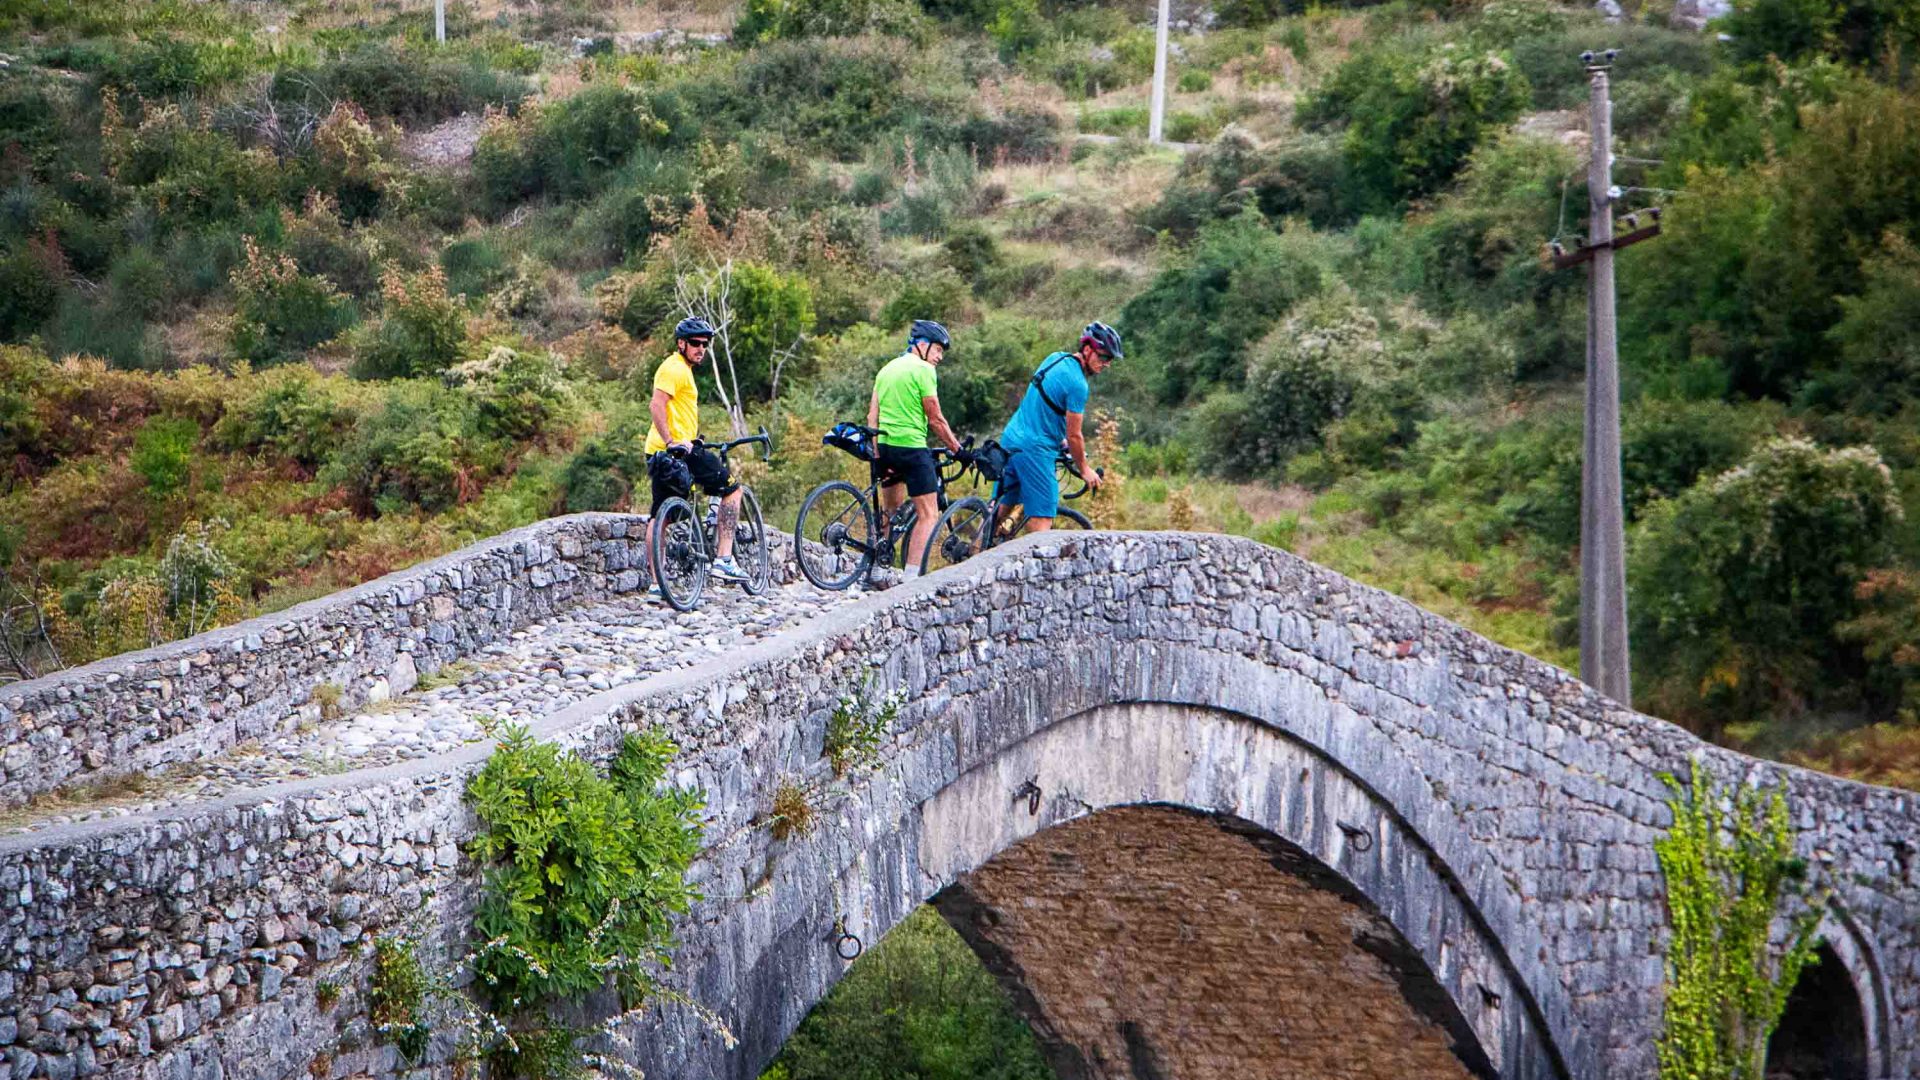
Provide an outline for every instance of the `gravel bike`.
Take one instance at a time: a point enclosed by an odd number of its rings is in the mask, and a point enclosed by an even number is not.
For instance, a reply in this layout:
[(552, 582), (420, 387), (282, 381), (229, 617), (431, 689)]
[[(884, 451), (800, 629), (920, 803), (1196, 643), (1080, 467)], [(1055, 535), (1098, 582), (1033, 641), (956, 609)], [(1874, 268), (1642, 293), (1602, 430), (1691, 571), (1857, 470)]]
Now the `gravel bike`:
[[(991, 498), (969, 496), (955, 501), (946, 507), (937, 522), (923, 558), (921, 570), (923, 575), (962, 562), (980, 552), (1018, 537), (1025, 531), (1028, 520), (1024, 505), (1015, 505), (1020, 494), (1009, 470), (999, 489)], [(1077, 490), (1062, 492), (1061, 501), (1079, 499), (1092, 487), (1074, 466), (1070, 457), (1062, 451), (1056, 459), (1056, 468), (1081, 483)], [(1088, 518), (1075, 509), (1063, 505), (1058, 507), (1054, 521), (1054, 529), (1089, 530), (1092, 526)], [(1096, 473), (1105, 476), (1103, 468)]]
[[(832, 480), (815, 488), (805, 499), (795, 524), (795, 555), (804, 576), (817, 587), (828, 590), (844, 590), (878, 566), (904, 566), (908, 555), (905, 544), (917, 517), (910, 499), (887, 515), (878, 499), (881, 485), (876, 478), (864, 490), (845, 480)], [(967, 472), (968, 464), (944, 448), (933, 448), (938, 479), (937, 500), (943, 510), (949, 505), (947, 487)], [(856, 424), (843, 426), (863, 433), (868, 446), (882, 433)], [(871, 464), (873, 459), (849, 448), (848, 453)], [(963, 451), (972, 444), (969, 436), (963, 443)]]
[[(709, 495), (703, 517), (688, 499), (675, 496), (663, 500), (653, 517), (650, 535), (650, 560), (653, 577), (666, 601), (677, 611), (691, 611), (699, 602), (706, 587), (715, 554), (721, 510), (721, 498)], [(771, 582), (771, 563), (765, 527), (758, 500), (749, 486), (742, 484), (739, 511), (734, 526), (734, 560), (746, 574), (742, 587), (753, 596), (763, 594)], [(757, 434), (712, 446), (696, 439), (691, 446), (714, 450), (725, 465), (732, 450), (747, 444), (760, 444), (764, 460), (771, 456), (771, 438), (763, 426)]]

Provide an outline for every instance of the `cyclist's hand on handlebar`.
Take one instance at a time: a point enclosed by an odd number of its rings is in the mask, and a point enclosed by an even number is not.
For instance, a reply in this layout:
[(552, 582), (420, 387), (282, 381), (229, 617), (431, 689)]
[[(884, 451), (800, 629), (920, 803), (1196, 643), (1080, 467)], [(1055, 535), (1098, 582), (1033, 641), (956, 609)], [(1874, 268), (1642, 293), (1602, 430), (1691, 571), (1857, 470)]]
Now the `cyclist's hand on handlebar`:
[(691, 453), (694, 448), (692, 443), (685, 441), (676, 441), (669, 444), (668, 448), (670, 452), (683, 456)]
[(1104, 481), (1104, 469), (1095, 469), (1083, 477), (1084, 483), (1091, 489), (1097, 492), (1103, 485)]

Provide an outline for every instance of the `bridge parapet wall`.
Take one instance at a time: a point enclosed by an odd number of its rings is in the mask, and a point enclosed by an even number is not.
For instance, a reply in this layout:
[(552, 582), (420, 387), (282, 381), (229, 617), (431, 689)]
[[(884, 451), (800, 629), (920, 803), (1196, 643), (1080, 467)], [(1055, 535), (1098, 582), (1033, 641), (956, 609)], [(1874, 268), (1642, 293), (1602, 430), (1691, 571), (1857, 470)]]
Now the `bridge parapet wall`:
[[(1920, 887), (1909, 848), (1920, 829), (1913, 796), (1745, 759), (1599, 698), (1567, 675), (1300, 559), (1246, 542), (1171, 534), (1054, 535), (1027, 540), (947, 573), (855, 604), (731, 658), (600, 695), (546, 720), (538, 730), (604, 759), (627, 728), (659, 724), (681, 742), (680, 779), (708, 790), (707, 847), (697, 868), (707, 898), (683, 924), (675, 980), (743, 1037), (727, 1051), (688, 1010), (667, 1006), (629, 1024), (627, 1045), (650, 1076), (750, 1078), (844, 968), (822, 936), (837, 908), (869, 942), (969, 867), (922, 825), (921, 808), (965, 775), (977, 777), (1057, 722), (1117, 703), (1159, 702), (1236, 715), (1311, 750), (1383, 803), (1502, 947), (1524, 999), (1575, 1077), (1647, 1076), (1657, 1019), (1664, 914), (1651, 844), (1667, 821), (1659, 775), (1704, 754), (1716, 776), (1788, 779), (1801, 843), (1873, 958), (1884, 1075), (1908, 1075), (1920, 1012)], [(383, 932), (427, 932), (438, 955), (460, 955), (476, 876), (461, 849), (475, 827), (460, 792), (486, 751), (481, 747), (416, 765), (308, 781), (178, 811), (0, 840), (0, 914), (14, 958), (0, 974), (0, 1041), (15, 1075), (294, 1078), (325, 1054), (321, 1075), (394, 1074), (399, 1064), (354, 1015), (365, 964), (352, 951)], [(877, 773), (838, 783), (820, 758), (828, 719), (841, 694), (897, 691), (907, 699)], [(779, 844), (764, 826), (775, 788), (787, 778), (815, 787), (829, 813), (815, 838)], [(1392, 875), (1407, 846), (1345, 849), (1338, 871), (1364, 887)], [(1237, 784), (1291, 786), (1293, 777), (1226, 777), (1189, 802), (1222, 813)], [(1025, 829), (1074, 814), (1071, 776), (1044, 776), (1049, 808)], [(1216, 734), (1188, 754), (1196, 776), (1229, 769), (1233, 747)], [(330, 1011), (317, 998), (322, 980), (347, 990)]]
[(11, 806), (63, 784), (215, 756), (248, 739), (271, 736), (320, 717), (314, 689), (328, 683), (340, 691), (339, 705), (350, 708), (406, 692), (426, 673), (559, 608), (638, 589), (647, 578), (640, 566), (642, 526), (638, 515), (588, 514), (554, 519), (516, 530), (349, 590), (205, 634), (0, 688), (0, 806)]

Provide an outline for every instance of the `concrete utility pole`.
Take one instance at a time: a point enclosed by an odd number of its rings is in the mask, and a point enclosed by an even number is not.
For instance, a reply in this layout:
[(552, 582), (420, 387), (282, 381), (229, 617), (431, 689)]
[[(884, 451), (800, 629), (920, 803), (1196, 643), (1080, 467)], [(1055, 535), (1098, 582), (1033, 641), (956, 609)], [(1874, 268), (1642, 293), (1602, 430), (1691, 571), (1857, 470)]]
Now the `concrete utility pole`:
[(436, 42), (444, 43), (446, 39), (445, 22), (445, 0), (434, 0)]
[(1163, 135), (1170, 13), (1170, 0), (1159, 0), (1154, 73), (1152, 87), (1148, 138), (1150, 143), (1161, 143)]
[[(1556, 268), (1589, 262), (1589, 297), (1581, 518), (1581, 578), (1580, 641), (1582, 681), (1624, 704), (1631, 701), (1625, 576), (1624, 521), (1613, 255), (1616, 248), (1649, 236), (1636, 234), (1616, 240), (1613, 233), (1613, 203), (1619, 192), (1613, 187), (1609, 75), (1617, 50), (1580, 55), (1590, 78), (1591, 157), (1588, 174), (1590, 207), (1587, 242), (1577, 254), (1567, 256), (1555, 242), (1551, 251)], [(1657, 218), (1648, 235), (1658, 232)]]
[(1556, 241), (1549, 243), (1549, 257), (1556, 270), (1590, 262), (1581, 520), (1581, 574), (1580, 643), (1582, 681), (1624, 704), (1631, 701), (1625, 575), (1624, 520), (1613, 252), (1659, 235), (1661, 209), (1649, 208), (1651, 223), (1641, 228), (1637, 212), (1625, 217), (1629, 232), (1614, 236), (1613, 203), (1622, 193), (1612, 183), (1610, 70), (1619, 50), (1580, 54), (1590, 79), (1591, 156), (1588, 175), (1590, 210), (1587, 242), (1570, 254)]

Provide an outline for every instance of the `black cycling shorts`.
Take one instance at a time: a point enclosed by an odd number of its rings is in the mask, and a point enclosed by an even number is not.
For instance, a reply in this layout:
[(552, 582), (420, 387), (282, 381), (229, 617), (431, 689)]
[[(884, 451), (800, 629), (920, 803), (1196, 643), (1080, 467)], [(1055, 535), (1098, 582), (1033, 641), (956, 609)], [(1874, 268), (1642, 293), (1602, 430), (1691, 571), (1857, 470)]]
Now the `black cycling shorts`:
[(909, 496), (920, 496), (934, 493), (938, 488), (938, 478), (934, 455), (930, 448), (888, 445), (883, 443), (877, 445), (877, 456), (872, 468), (875, 482), (884, 486), (905, 483)]
[(669, 496), (690, 499), (695, 483), (708, 494), (725, 497), (739, 486), (731, 482), (728, 468), (714, 452), (696, 448), (683, 456), (667, 451), (655, 453), (648, 459), (648, 472), (651, 483), (651, 500), (649, 515), (657, 513), (659, 507)]

